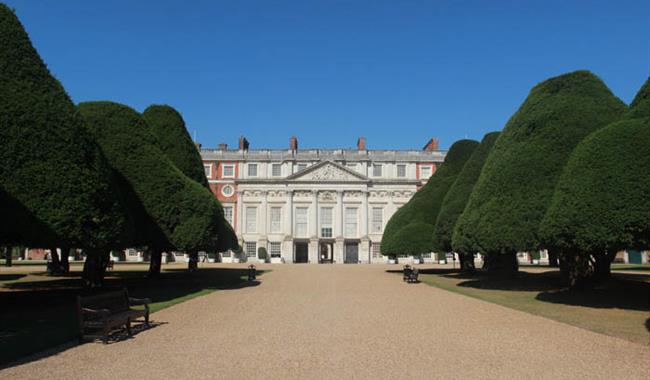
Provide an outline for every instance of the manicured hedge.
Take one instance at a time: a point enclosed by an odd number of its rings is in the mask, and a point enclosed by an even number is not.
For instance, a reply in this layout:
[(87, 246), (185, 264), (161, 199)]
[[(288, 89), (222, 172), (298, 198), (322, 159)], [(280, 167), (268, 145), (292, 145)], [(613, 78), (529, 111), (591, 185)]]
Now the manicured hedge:
[(83, 125), (71, 100), (62, 86), (51, 74), (35, 49), (17, 17), (6, 5), (0, 3), (0, 185), (3, 195), (0, 200), (0, 243), (27, 245), (33, 247), (63, 247), (96, 248), (111, 245), (125, 229), (122, 211), (109, 168), (99, 148)]
[(464, 165), (456, 180), (450, 188), (444, 199), (434, 227), (433, 240), (432, 238), (434, 251), (441, 252), (448, 252), (452, 251), (452, 238), (453, 230), (457, 220), (463, 211), (480, 173), (486, 159), (491, 149), (498, 137), (499, 132), (494, 132), (486, 134), (481, 142)]
[(188, 177), (206, 187), (208, 187), (207, 179), (205, 175), (201, 157), (199, 152), (187, 131), (185, 123), (180, 113), (173, 108), (167, 105), (150, 105), (143, 113), (143, 118), (150, 126), (152, 131), (156, 137), (160, 149), (175, 166)]
[[(396, 212), (387, 223), (382, 239), (381, 250), (383, 255), (394, 255), (403, 254), (403, 247), (407, 245), (415, 250), (414, 243), (402, 240), (407, 236), (398, 234), (399, 230), (412, 223), (423, 223), (431, 225), (432, 230), (444, 197), (463, 167), (465, 163), (479, 144), (473, 140), (459, 140), (450, 147), (443, 163), (432, 176), (424, 187), (419, 190), (411, 199), (411, 200)], [(431, 233), (423, 239), (418, 236), (417, 241), (421, 243), (416, 250), (420, 253), (432, 252)]]
[[(534, 87), (518, 111), (511, 117), (490, 153), (464, 211), (459, 219), (454, 233), (453, 246), (472, 252), (492, 254), (506, 253), (514, 257), (514, 252), (534, 250), (541, 246), (537, 228), (550, 203), (556, 183), (571, 153), (577, 144), (590, 133), (620, 118), (626, 110), (625, 104), (613, 95), (601, 80), (588, 71), (577, 71), (546, 80)], [(516, 266), (516, 260), (506, 259)]]
[(429, 223), (418, 222), (409, 223), (409, 224), (398, 230), (393, 239), (399, 242), (399, 254), (418, 256), (424, 253), (431, 252), (431, 238), (433, 231), (433, 225)]
[(219, 205), (207, 189), (184, 175), (158, 148), (156, 139), (148, 125), (137, 112), (126, 106), (110, 102), (89, 102), (78, 105), (80, 112), (86, 121), (86, 125), (93, 131), (95, 137), (113, 168), (126, 180), (140, 201), (148, 217), (155, 223), (155, 227), (164, 239), (153, 241), (147, 244), (162, 250), (174, 249), (186, 251), (198, 250), (208, 246), (216, 245), (218, 224), (213, 221), (223, 217)]
[[(187, 131), (183, 117), (173, 108), (166, 105), (152, 105), (144, 111), (143, 118), (148, 123), (156, 137), (157, 145), (169, 160), (188, 177), (208, 189), (208, 182), (204, 172), (203, 163), (199, 152)], [(219, 219), (214, 221), (217, 225), (218, 237), (217, 245), (203, 248), (220, 252), (238, 248), (238, 241), (233, 229), (222, 215)], [(216, 203), (222, 208), (218, 200), (213, 198)]]
[(608, 275), (611, 261), (617, 251), (629, 248), (642, 250), (650, 248), (650, 158), (650, 116), (650, 96), (647, 81), (635, 99), (630, 110), (625, 118), (591, 134), (577, 146), (566, 166), (554, 193), (552, 202), (540, 226), (540, 234), (546, 246), (561, 252), (574, 282), (592, 275), (589, 262), (595, 262), (596, 275)]

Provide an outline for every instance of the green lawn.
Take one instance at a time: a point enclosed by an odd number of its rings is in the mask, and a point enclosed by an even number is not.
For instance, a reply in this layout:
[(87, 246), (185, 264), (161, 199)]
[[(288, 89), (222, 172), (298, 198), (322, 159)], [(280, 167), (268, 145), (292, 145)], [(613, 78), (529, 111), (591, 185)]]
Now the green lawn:
[(421, 282), (443, 289), (551, 319), (596, 332), (618, 337), (646, 345), (650, 345), (650, 275), (627, 273), (615, 273), (610, 281), (593, 290), (569, 290), (562, 287), (559, 272), (553, 270), (527, 269), (521, 270), (517, 280), (500, 280), (479, 275), (471, 276), (462, 275), (451, 269), (422, 269), (420, 277)]
[[(83, 292), (78, 273), (67, 276), (52, 277), (45, 274), (43, 265), (39, 268), (31, 266), (19, 268), (0, 268), (0, 304), (4, 305), (0, 317), (0, 365), (16, 360), (27, 355), (63, 344), (74, 340), (78, 330), (75, 297)], [(182, 265), (174, 264), (165, 265), (160, 278), (156, 280), (145, 279), (146, 265), (128, 265), (116, 264), (115, 270), (108, 273), (106, 288), (111, 289), (128, 288), (131, 296), (148, 298), (152, 300), (151, 308), (152, 312), (219, 290), (232, 289), (250, 285), (247, 280), (247, 271), (243, 268), (204, 267), (193, 273), (188, 273)], [(82, 268), (72, 267), (75, 273)], [(152, 320), (157, 321), (154, 313)]]

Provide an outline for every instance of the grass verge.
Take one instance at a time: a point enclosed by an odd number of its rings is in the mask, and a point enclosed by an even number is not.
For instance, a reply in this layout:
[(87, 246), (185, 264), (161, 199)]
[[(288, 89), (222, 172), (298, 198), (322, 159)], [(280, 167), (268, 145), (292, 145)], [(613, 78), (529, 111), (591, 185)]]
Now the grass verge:
[(538, 270), (521, 271), (517, 279), (496, 279), (479, 275), (472, 276), (462, 275), (454, 271), (443, 269), (425, 269), (420, 272), (420, 280), (429, 285), (453, 292), (558, 321), (578, 327), (650, 346), (650, 275), (626, 273), (615, 273), (609, 281), (596, 289), (584, 290), (569, 290), (563, 287), (558, 271)]
[[(78, 271), (82, 269), (73, 267), (71, 275), (51, 277), (46, 274), (42, 265), (38, 270), (31, 266), (19, 268), (0, 269), (0, 366), (14, 361), (28, 355), (54, 347), (76, 339), (78, 328), (76, 305), (76, 296), (83, 293)], [(188, 273), (182, 265), (172, 264), (166, 265), (159, 279), (145, 279), (147, 265), (124, 265), (116, 264), (115, 270), (108, 273), (106, 280), (106, 290), (127, 287), (131, 296), (152, 299), (151, 311), (155, 312), (163, 309), (218, 290), (234, 289), (257, 284), (247, 282), (247, 271), (243, 268), (204, 267), (193, 273)], [(151, 319), (156, 320), (155, 313)]]

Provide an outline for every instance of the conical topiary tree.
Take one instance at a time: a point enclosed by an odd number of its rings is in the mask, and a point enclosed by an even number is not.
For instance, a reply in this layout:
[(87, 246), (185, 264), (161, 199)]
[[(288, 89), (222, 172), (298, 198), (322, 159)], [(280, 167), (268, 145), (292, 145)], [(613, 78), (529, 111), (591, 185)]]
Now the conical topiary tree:
[[(57, 263), (56, 246), (66, 252), (72, 247), (88, 249), (93, 252), (97, 249), (105, 249), (119, 239), (125, 222), (109, 168), (99, 148), (84, 127), (63, 87), (50, 73), (36, 51), (16, 15), (5, 4), (0, 4), (0, 185), (3, 195), (0, 200), (0, 244), (22, 244), (32, 247), (50, 248), (53, 252), (52, 259)], [(67, 254), (62, 258), (67, 262)]]
[(427, 234), (425, 238), (408, 235), (408, 231), (400, 232), (411, 223), (428, 224), (432, 227), (427, 230), (433, 231), (433, 227), (445, 195), (455, 180), (458, 173), (462, 170), (463, 166), (478, 145), (475, 140), (459, 140), (450, 147), (443, 163), (425, 185), (412, 197), (410, 201), (397, 211), (390, 219), (387, 224), (382, 237), (381, 251), (383, 255), (390, 256), (405, 254), (404, 250), (407, 245), (411, 254), (420, 254), (432, 252), (431, 234)]
[(166, 105), (151, 105), (144, 111), (142, 115), (144, 119), (150, 126), (153, 133), (157, 139), (158, 146), (168, 159), (189, 178), (208, 188), (208, 183), (205, 175), (202, 161), (199, 153), (186, 128), (185, 122), (179, 112), (170, 106)]
[[(157, 140), (149, 126), (137, 112), (126, 106), (110, 102), (88, 102), (79, 105), (79, 109), (111, 165), (128, 183), (140, 201), (149, 222), (138, 223), (143, 229), (142, 239), (139, 243), (156, 251), (181, 250), (189, 252), (217, 244), (218, 226), (214, 221), (223, 217), (219, 206), (208, 189), (187, 177), (161, 152), (157, 145)], [(137, 220), (142, 221), (144, 215), (140, 214)]]
[(458, 221), (454, 237), (455, 245), (470, 251), (486, 254), (485, 268), (492, 272), (502, 272), (513, 276), (517, 269), (516, 252), (540, 249), (541, 244), (538, 234), (539, 224), (549, 205), (557, 181), (573, 149), (585, 136), (619, 118), (627, 107), (616, 98), (601, 80), (588, 71), (577, 71), (546, 80), (534, 87), (518, 111), (511, 117), (490, 153), (464, 211)]
[(483, 139), (467, 161), (458, 175), (456, 180), (450, 188), (443, 200), (433, 231), (433, 249), (440, 252), (448, 252), (453, 250), (457, 252), (459, 257), (462, 270), (472, 270), (474, 267), (473, 252), (462, 249), (458, 249), (452, 246), (452, 234), (457, 221), (465, 207), (487, 157), (500, 132), (493, 132), (485, 135)]
[[(157, 139), (158, 146), (168, 159), (188, 177), (209, 189), (208, 182), (204, 172), (203, 165), (200, 155), (187, 130), (182, 116), (172, 107), (165, 105), (151, 105), (144, 111), (143, 118), (148, 123)], [(201, 250), (221, 252), (238, 248), (237, 238), (229, 224), (221, 214), (220, 219), (214, 221), (217, 225), (218, 237), (217, 245), (201, 247)], [(151, 265), (160, 268), (160, 252), (152, 252)], [(198, 257), (195, 252), (190, 252), (190, 266), (193, 267)], [(219, 203), (218, 199), (214, 198), (214, 202)], [(220, 203), (219, 209), (222, 210)], [(157, 270), (153, 267), (152, 271)]]
[(560, 252), (571, 286), (583, 284), (609, 276), (611, 263), (617, 251), (629, 248), (642, 250), (650, 248), (650, 153), (650, 81), (647, 81), (632, 103), (632, 107), (625, 118), (591, 134), (578, 145), (572, 154), (557, 185), (551, 204), (540, 226), (540, 235), (547, 246)]

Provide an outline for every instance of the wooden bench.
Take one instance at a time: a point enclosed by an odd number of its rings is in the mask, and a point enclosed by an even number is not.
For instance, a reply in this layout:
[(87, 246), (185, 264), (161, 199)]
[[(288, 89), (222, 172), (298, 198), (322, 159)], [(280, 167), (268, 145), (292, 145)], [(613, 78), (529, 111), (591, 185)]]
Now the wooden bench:
[(413, 268), (409, 265), (405, 265), (403, 269), (403, 281), (409, 283), (417, 283), (418, 281), (419, 271), (417, 268)]
[[(79, 324), (79, 341), (82, 342), (87, 338), (101, 338), (105, 344), (107, 343), (110, 332), (117, 328), (124, 326), (130, 337), (131, 333), (131, 323), (140, 318), (144, 318), (144, 322), (147, 327), (149, 326), (149, 299), (138, 299), (129, 297), (126, 289), (109, 292), (97, 295), (87, 296), (78, 296), (77, 301)], [(130, 306), (144, 305), (144, 309), (134, 309)]]

